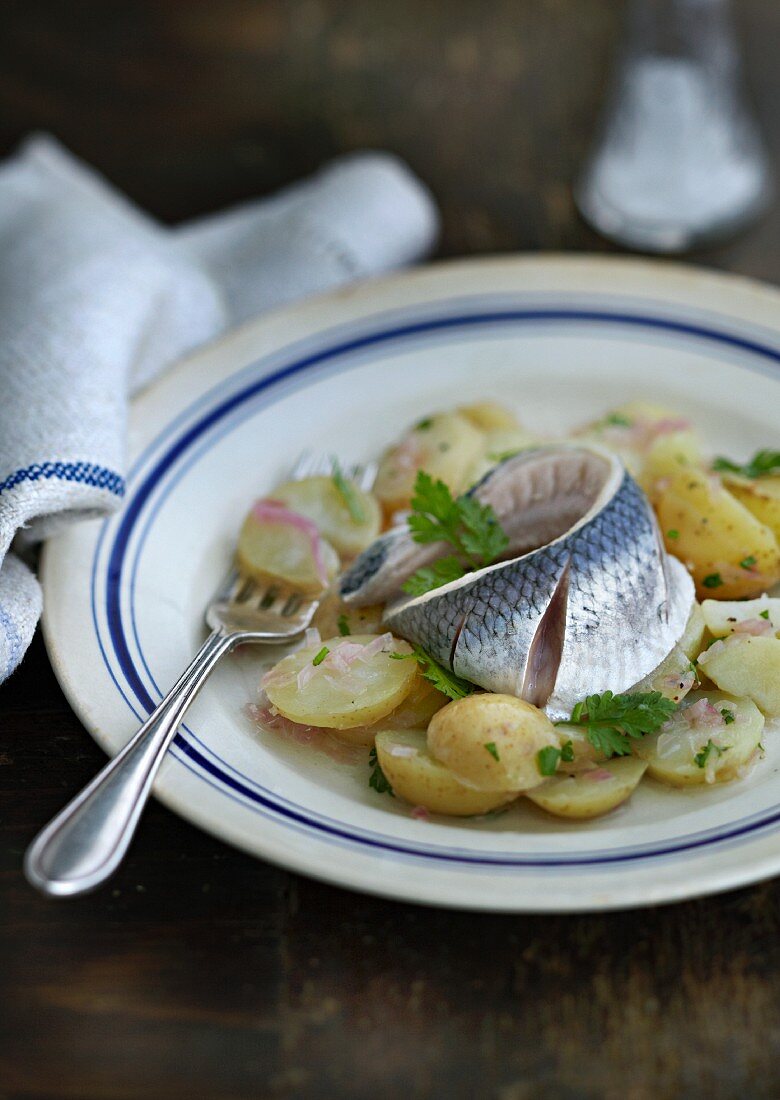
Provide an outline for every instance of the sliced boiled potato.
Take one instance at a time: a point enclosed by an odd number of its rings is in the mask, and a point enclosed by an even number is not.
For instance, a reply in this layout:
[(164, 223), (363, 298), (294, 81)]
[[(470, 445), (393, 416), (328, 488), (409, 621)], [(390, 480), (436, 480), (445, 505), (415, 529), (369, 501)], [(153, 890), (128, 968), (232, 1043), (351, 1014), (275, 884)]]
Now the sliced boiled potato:
[(433, 756), (448, 767), (466, 785), (482, 790), (524, 790), (539, 784), (543, 778), (538, 767), (538, 752), (544, 748), (559, 747), (561, 740), (555, 727), (544, 713), (531, 704), (512, 696), (486, 693), (472, 695), (449, 704), (435, 714), (428, 727), (428, 746)]
[(339, 553), (348, 556), (357, 555), (375, 540), (379, 532), (381, 523), (381, 510), (375, 496), (360, 489), (358, 485), (347, 479), (340, 483), (341, 489), (333, 477), (317, 476), (283, 483), (273, 491), (273, 499), (283, 502), (293, 511), (310, 519)]
[(418, 470), (423, 469), (434, 478), (442, 480), (456, 496), (469, 486), (468, 473), (483, 451), (485, 434), (465, 417), (457, 413), (441, 413), (425, 417), (382, 457), (373, 491), (389, 515), (409, 507)]
[(757, 637), (740, 634), (735, 634), (727, 638), (717, 641), (699, 657), (699, 666), (719, 688), (734, 695), (747, 696), (768, 716), (780, 716), (780, 639), (773, 636)]
[(459, 407), (457, 412), (468, 420), (476, 427), (486, 432), (493, 430), (516, 429), (520, 427), (516, 416), (509, 408), (497, 402), (486, 401)]
[(771, 530), (762, 524), (724, 488), (717, 477), (698, 470), (685, 470), (664, 479), (655, 486), (654, 502), (667, 549), (688, 567), (695, 581), (699, 598), (713, 597), (731, 599), (758, 595), (780, 578), (780, 548)]
[(690, 695), (691, 702), (677, 712), (661, 731), (643, 737), (634, 747), (636, 754), (648, 763), (648, 773), (654, 778), (674, 786), (687, 786), (729, 781), (737, 777), (754, 755), (759, 745), (764, 725), (764, 717), (750, 699), (713, 690)]
[(446, 767), (432, 757), (427, 747), (425, 730), (416, 729), (391, 729), (383, 728), (376, 735), (377, 759), (395, 795), (416, 806), (423, 806), (431, 812), (456, 816), (469, 816), (487, 813), (509, 803), (517, 797), (516, 792), (479, 790), (466, 786)]
[(322, 537), (311, 520), (289, 509), (280, 502), (266, 500), (257, 502), (246, 518), (240, 531), (236, 551), (236, 563), (239, 573), (262, 582), (275, 579), (288, 584), (306, 594), (320, 594), (339, 571), (339, 559), (333, 547)]
[(777, 633), (780, 629), (780, 598), (771, 598), (764, 594), (756, 599), (744, 601), (730, 601), (704, 600), (702, 606), (703, 617), (707, 628), (714, 637), (721, 638), (733, 634), (740, 624), (753, 623), (759, 627), (765, 622), (767, 632)]
[(657, 668), (630, 690), (634, 693), (657, 691), (666, 698), (678, 704), (697, 685), (698, 679), (696, 669), (691, 660), (678, 644)]
[(684, 632), (679, 642), (678, 646), (691, 662), (696, 660), (704, 645), (707, 626), (701, 603), (695, 601)]
[(333, 587), (322, 599), (316, 611), (311, 626), (319, 630), (321, 637), (331, 637), (344, 633), (345, 635), (380, 634), (385, 631), (382, 625), (383, 605), (370, 605), (359, 609), (343, 603), (337, 588)]
[(558, 763), (558, 772), (564, 774), (579, 774), (594, 767), (598, 763), (607, 759), (604, 753), (596, 749), (588, 738), (586, 728), (578, 726), (568, 726), (559, 730), (560, 744), (562, 748), (566, 747), (570, 742), (571, 746), (569, 752), (573, 759), (567, 760), (562, 756)]
[[(408, 644), (389, 636), (358, 635), (349, 638), (335, 637), (322, 643), (308, 646), (286, 657), (264, 678), (263, 685), (269, 700), (284, 717), (301, 724), (340, 730), (369, 725), (388, 715), (410, 693), (418, 675), (418, 667), (413, 660), (392, 660), (390, 653), (412, 653)], [(367, 657), (355, 656), (355, 647), (370, 647)], [(319, 658), (323, 650), (328, 650), (323, 659)]]
[(391, 712), (376, 722), (370, 724), (341, 729), (333, 729), (329, 731), (340, 740), (356, 745), (371, 747), (380, 728), (399, 730), (415, 728), (424, 728), (435, 713), (450, 701), (417, 671), (418, 673), (408, 694)]
[(622, 757), (609, 760), (591, 769), (575, 775), (556, 775), (525, 793), (525, 797), (548, 812), (557, 816), (572, 819), (589, 819), (605, 814), (624, 802), (632, 793), (640, 781), (647, 767), (645, 761), (632, 757)]
[(773, 475), (752, 479), (730, 474), (723, 474), (723, 480), (730, 492), (763, 524), (772, 529), (776, 537), (780, 542), (780, 476)]
[(679, 473), (681, 469), (693, 469), (702, 470), (704, 465), (701, 443), (695, 432), (690, 429), (680, 429), (658, 436), (649, 446), (644, 458), (639, 480), (641, 485), (652, 498), (656, 483), (660, 480)]

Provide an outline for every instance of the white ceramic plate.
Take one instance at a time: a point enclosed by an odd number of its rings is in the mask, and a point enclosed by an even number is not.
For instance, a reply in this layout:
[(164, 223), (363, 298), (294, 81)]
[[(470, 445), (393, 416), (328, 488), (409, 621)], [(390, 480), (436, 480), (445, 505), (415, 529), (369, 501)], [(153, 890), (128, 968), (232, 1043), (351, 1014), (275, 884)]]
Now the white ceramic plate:
[[(693, 417), (717, 451), (738, 456), (777, 442), (780, 387), (780, 295), (767, 287), (666, 264), (592, 258), (479, 261), (437, 266), (329, 296), (264, 318), (183, 363), (134, 403), (131, 434), (132, 463), (123, 510), (108, 521), (80, 524), (47, 545), (44, 567), (46, 641), (60, 682), (88, 730), (110, 754), (119, 750), (187, 663), (203, 638), (202, 609), (228, 564), (234, 537), (248, 503), (283, 478), (303, 448), (338, 452), (346, 461), (368, 459), (424, 411), (490, 396), (513, 402), (526, 425), (544, 432), (564, 429), (617, 403), (646, 395)], [(345, 766), (255, 731), (243, 711), (257, 691), (261, 651), (247, 649), (224, 661), (192, 710), (161, 771), (155, 790), (165, 803), (200, 826), (262, 858), (344, 886), (419, 902), (487, 910), (572, 911), (657, 903), (730, 888), (780, 871), (780, 737), (766, 736), (767, 757), (746, 780), (730, 786), (681, 792), (645, 781), (627, 806), (599, 821), (580, 825), (557, 821), (526, 805), (487, 821), (414, 820), (404, 805), (367, 787), (367, 764)]]

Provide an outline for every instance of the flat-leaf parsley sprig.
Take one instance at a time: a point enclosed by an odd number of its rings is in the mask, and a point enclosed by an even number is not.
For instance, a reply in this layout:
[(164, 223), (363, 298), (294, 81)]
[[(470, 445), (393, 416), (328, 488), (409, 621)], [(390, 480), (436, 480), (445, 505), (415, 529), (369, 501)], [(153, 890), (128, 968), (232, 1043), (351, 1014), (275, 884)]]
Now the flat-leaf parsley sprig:
[(578, 726), (584, 728), (587, 739), (596, 750), (608, 758), (617, 755), (627, 755), (631, 752), (630, 741), (655, 732), (663, 726), (677, 709), (677, 705), (657, 691), (642, 693), (615, 695), (609, 690), (599, 694), (593, 694), (575, 705), (569, 719), (556, 722), (556, 726)]
[(509, 541), (492, 508), (467, 495), (455, 498), (445, 483), (420, 470), (417, 474), (408, 525), (415, 541), (421, 544), (447, 542), (455, 552), (440, 559), (432, 565), (421, 569), (408, 578), (402, 587), (407, 594), (418, 595), (463, 576), (467, 572), (480, 569), (494, 562), (506, 548)]
[(431, 683), (441, 692), (453, 700), (464, 698), (475, 690), (472, 684), (456, 675), (437, 662), (419, 646), (414, 644), (411, 653), (390, 653), (389, 658), (396, 660), (414, 659), (420, 667), (423, 677)]
[(372, 747), (369, 754), (369, 767), (372, 769), (369, 777), (369, 786), (381, 794), (387, 793), (393, 795), (393, 790), (383, 771), (379, 762), (376, 748)]

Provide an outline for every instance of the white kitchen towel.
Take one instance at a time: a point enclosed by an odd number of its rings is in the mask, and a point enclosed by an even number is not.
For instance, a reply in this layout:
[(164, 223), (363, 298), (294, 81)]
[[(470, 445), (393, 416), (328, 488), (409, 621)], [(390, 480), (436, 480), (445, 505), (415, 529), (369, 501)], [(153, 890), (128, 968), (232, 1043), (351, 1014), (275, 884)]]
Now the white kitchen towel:
[(415, 261), (431, 250), (439, 224), (431, 195), (400, 161), (384, 153), (361, 153), (338, 159), (311, 178), (270, 197), (170, 229), (155, 222), (49, 136), (37, 135), (0, 166), (0, 622), (0, 681), (13, 671), (30, 642), (41, 608), (41, 593), (34, 575), (9, 549), (16, 535), (26, 544), (46, 537), (73, 520), (107, 514), (120, 505), (123, 489), (125, 420), (128, 396), (190, 350), (226, 329), (271, 307)]

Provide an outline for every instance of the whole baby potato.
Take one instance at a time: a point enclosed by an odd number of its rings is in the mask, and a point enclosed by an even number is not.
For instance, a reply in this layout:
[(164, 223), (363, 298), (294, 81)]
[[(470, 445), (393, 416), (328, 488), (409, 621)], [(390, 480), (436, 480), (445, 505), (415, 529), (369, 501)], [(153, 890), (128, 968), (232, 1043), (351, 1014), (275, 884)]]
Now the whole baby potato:
[(538, 785), (543, 779), (537, 759), (540, 749), (560, 746), (560, 738), (556, 729), (547, 716), (533, 705), (513, 696), (501, 694), (475, 694), (451, 703), (433, 715), (428, 728), (428, 747), (432, 755), (447, 767), (465, 784), (479, 790), (501, 790), (522, 791)]
[(426, 744), (425, 730), (383, 728), (376, 734), (376, 746), (378, 761), (396, 796), (415, 806), (423, 806), (432, 812), (454, 816), (469, 816), (485, 814), (506, 805), (517, 797), (516, 792), (478, 790), (464, 784), (445, 766), (431, 756)]

